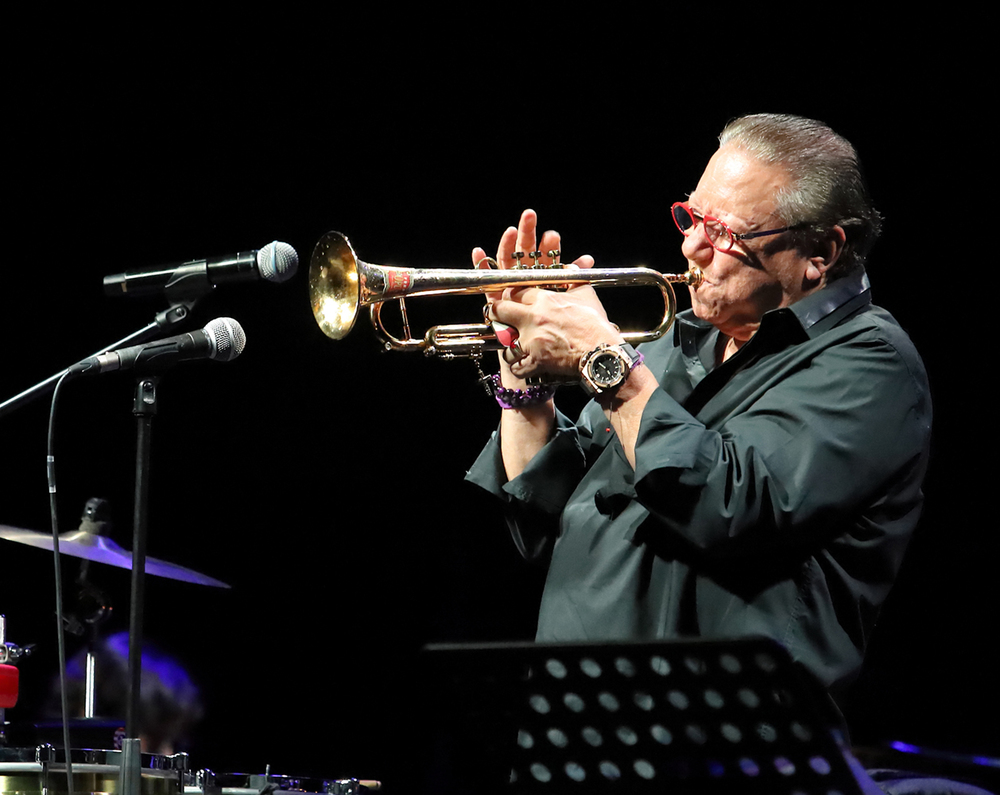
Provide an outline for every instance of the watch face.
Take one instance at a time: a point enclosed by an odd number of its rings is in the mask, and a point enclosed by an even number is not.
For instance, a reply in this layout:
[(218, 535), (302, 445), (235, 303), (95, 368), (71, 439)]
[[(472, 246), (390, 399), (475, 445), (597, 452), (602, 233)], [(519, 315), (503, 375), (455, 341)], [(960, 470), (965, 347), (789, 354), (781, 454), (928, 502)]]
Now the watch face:
[(607, 386), (616, 383), (622, 376), (624, 372), (623, 364), (619, 357), (614, 354), (606, 354), (597, 355), (592, 361), (590, 368), (591, 375), (596, 382), (602, 386)]

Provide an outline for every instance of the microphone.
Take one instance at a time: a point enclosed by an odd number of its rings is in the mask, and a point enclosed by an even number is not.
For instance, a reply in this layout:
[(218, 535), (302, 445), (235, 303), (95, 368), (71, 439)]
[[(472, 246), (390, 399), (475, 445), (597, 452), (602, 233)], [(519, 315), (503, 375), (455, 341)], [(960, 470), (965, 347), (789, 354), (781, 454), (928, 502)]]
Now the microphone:
[(163, 293), (174, 299), (196, 298), (208, 293), (217, 285), (245, 281), (265, 280), (279, 283), (289, 279), (297, 272), (298, 256), (293, 247), (286, 243), (274, 241), (260, 250), (157, 267), (137, 269), (103, 277), (105, 295), (144, 296)]
[(202, 359), (215, 359), (221, 361), (230, 361), (240, 355), (245, 347), (246, 337), (243, 329), (237, 321), (231, 318), (217, 318), (199, 330), (140, 345), (128, 347), (87, 358), (69, 368), (68, 373), (74, 375), (86, 375), (132, 369), (144, 372), (164, 371), (178, 362)]

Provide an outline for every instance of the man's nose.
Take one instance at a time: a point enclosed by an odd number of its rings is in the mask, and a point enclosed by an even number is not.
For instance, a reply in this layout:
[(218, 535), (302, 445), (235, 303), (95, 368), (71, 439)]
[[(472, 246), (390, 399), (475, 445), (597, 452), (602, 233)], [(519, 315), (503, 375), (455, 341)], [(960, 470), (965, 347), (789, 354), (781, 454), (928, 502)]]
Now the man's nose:
[(682, 254), (689, 260), (703, 267), (713, 258), (715, 250), (709, 240), (705, 231), (704, 223), (697, 223), (689, 229), (682, 243)]

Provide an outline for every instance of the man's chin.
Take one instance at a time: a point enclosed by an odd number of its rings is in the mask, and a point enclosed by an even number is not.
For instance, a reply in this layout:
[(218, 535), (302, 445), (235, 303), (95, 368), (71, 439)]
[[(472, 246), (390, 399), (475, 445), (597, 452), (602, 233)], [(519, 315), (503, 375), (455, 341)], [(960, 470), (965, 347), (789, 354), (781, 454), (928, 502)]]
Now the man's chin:
[(710, 307), (699, 301), (693, 298), (692, 301), (692, 310), (694, 315), (701, 320), (711, 322), (715, 314)]

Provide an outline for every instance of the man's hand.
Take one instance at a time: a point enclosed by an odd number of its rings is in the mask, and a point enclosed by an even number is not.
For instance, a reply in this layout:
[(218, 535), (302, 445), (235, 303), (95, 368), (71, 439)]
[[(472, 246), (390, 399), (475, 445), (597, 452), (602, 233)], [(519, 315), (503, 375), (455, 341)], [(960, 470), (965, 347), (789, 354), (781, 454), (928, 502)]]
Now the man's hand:
[[(489, 318), (516, 329), (517, 344), (502, 353), (501, 370), (504, 386), (519, 388), (527, 376), (544, 373), (563, 378), (576, 378), (581, 357), (602, 342), (619, 342), (621, 338), (617, 328), (609, 322), (595, 291), (586, 284), (561, 292), (539, 288), (512, 288), (488, 295)], [(514, 268), (517, 264), (534, 263), (530, 253), (540, 251), (539, 264), (550, 265), (555, 258), (549, 252), (560, 250), (561, 241), (558, 232), (548, 230), (537, 240), (537, 215), (531, 209), (523, 211), (517, 228), (509, 227), (501, 238), (496, 259), (501, 269)], [(593, 257), (585, 255), (562, 267), (582, 269), (593, 267)], [(479, 267), (486, 254), (482, 248), (473, 250), (473, 262)]]

